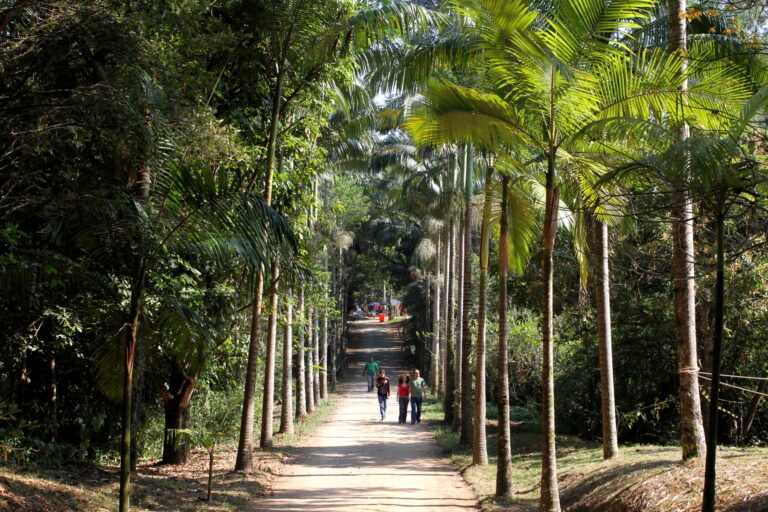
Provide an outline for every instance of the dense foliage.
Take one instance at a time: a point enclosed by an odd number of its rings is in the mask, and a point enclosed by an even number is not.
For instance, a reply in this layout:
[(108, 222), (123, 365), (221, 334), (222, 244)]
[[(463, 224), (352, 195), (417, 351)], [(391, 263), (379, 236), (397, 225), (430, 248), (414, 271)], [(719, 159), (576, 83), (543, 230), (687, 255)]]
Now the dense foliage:
[[(687, 420), (699, 424), (680, 391), (692, 373), (699, 380), (706, 417), (713, 375), (722, 371), (717, 442), (759, 446), (768, 442), (768, 410), (763, 399), (768, 367), (766, 164), (768, 85), (764, 10), (756, 2), (694, 4), (672, 17), (653, 0), (624, 2), (570, 1), (477, 0), (380, 2), (276, 0), (18, 1), (0, 2), (0, 196), (0, 449), (6, 463), (114, 461), (122, 455), (124, 479), (140, 456), (183, 465), (193, 442), (212, 448), (211, 430), (234, 440), (245, 382), (255, 379), (255, 403), (266, 397), (261, 446), (270, 446), (271, 403), (297, 405), (279, 427), (285, 433), (324, 399), (344, 367), (346, 315), (358, 304), (399, 299), (409, 315), (402, 328), (415, 363), (444, 400), (446, 417), (474, 447), (475, 463), (483, 464), (484, 436), (472, 438), (471, 413), (485, 408), (485, 399), (541, 412), (544, 437), (557, 431), (606, 441), (604, 331), (612, 335), (615, 428), (621, 443), (677, 443)], [(695, 369), (680, 363), (681, 314), (673, 308), (683, 280), (695, 282)], [(695, 274), (679, 277), (678, 230), (686, 222), (694, 232)], [(673, 47), (672, 20), (682, 22), (686, 51)], [(276, 338), (288, 349), (275, 356)], [(679, 214), (689, 204), (693, 218)]]

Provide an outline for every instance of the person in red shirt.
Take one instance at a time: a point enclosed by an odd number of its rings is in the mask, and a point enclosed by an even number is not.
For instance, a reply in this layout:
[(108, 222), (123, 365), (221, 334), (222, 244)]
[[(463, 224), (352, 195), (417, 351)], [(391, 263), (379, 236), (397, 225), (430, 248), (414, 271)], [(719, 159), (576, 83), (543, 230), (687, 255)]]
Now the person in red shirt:
[(410, 390), (409, 381), (409, 377), (402, 373), (398, 378), (397, 394), (399, 405), (399, 423), (406, 423), (407, 411)]

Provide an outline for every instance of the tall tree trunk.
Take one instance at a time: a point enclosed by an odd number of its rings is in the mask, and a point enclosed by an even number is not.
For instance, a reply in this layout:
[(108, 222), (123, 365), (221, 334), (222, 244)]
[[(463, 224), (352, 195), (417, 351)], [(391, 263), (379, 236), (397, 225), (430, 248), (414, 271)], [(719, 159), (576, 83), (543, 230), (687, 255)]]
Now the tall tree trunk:
[(448, 364), (449, 335), (452, 311), (449, 311), (449, 290), (451, 286), (453, 276), (452, 269), (453, 248), (450, 244), (450, 233), (446, 230), (444, 243), (443, 290), (443, 305), (442, 309), (443, 313), (442, 322), (444, 337), (441, 345), (440, 362), (440, 379), (438, 392), (445, 402), (447, 393), (446, 376), (446, 371)]
[(457, 256), (455, 265), (457, 278), (456, 289), (456, 312), (454, 320), (455, 323), (454, 340), (454, 406), (455, 410), (452, 427), (454, 431), (460, 431), (462, 418), (462, 375), (463, 335), (463, 326), (464, 310), (463, 291), (465, 260), (464, 230), (466, 227), (462, 218), (458, 232), (456, 243), (457, 249), (456, 248)]
[(319, 365), (323, 368), (320, 371), (320, 397), (323, 401), (328, 398), (328, 318), (328, 314), (324, 311), (322, 314), (322, 318), (320, 342), (320, 358)]
[[(462, 325), (461, 378), (461, 418), (459, 442), (463, 445), (468, 446), (472, 444), (473, 435), (472, 392), (472, 334), (471, 330), (473, 311), (472, 276), (472, 208), (473, 186), (473, 151), (471, 146), (467, 146), (466, 151), (465, 201), (464, 236), (464, 252)], [(475, 393), (485, 393), (484, 389), (475, 389)]]
[(188, 428), (190, 405), (191, 399), (197, 380), (195, 376), (187, 376), (175, 360), (172, 366), (168, 389), (163, 389), (162, 397), (164, 404), (165, 427), (162, 460), (163, 464), (183, 465), (190, 461), (191, 447), (189, 436), (178, 431)]
[(293, 312), (293, 295), (291, 290), (288, 290), (286, 297), (286, 312), (283, 341), (282, 381), (281, 400), (282, 404), (281, 411), (281, 419), (279, 433), (284, 434), (294, 434), (293, 416), (292, 377), (292, 368), (293, 338), (292, 332)]
[(498, 264), (499, 282), (498, 315), (498, 381), (496, 394), (499, 413), (497, 467), (495, 496), (512, 497), (513, 490), (511, 456), (510, 422), (509, 371), (507, 337), (507, 283), (508, 253), (507, 233), (508, 229), (507, 216), (507, 207), (508, 176), (502, 176), (502, 183), (500, 227), (499, 240), (499, 260)]
[(272, 289), (270, 296), (270, 311), (268, 323), (267, 340), (265, 358), (264, 391), (262, 405), (262, 420), (260, 440), (260, 448), (271, 448), (274, 428), (274, 404), (275, 370), (277, 337), (276, 335), (277, 327), (279, 280), (279, 266), (275, 260), (271, 267)]
[(307, 414), (307, 399), (305, 377), (306, 376), (305, 369), (305, 320), (304, 287), (302, 283), (299, 293), (299, 300), (297, 306), (297, 311), (301, 321), (298, 325), (298, 335), (296, 351), (296, 360), (297, 364), (296, 373), (296, 392), (297, 396), (296, 403), (296, 419), (303, 419)]
[(447, 310), (446, 322), (447, 326), (446, 341), (445, 383), (444, 418), (445, 423), (452, 425), (455, 417), (455, 403), (456, 399), (455, 388), (455, 326), (453, 317), (454, 312), (455, 271), (457, 258), (456, 243), (456, 231), (453, 220), (451, 221), (449, 239), (449, 248), (448, 252), (450, 261), (449, 270), (446, 274), (448, 283), (447, 288)]
[(716, 503), (716, 467), (718, 424), (718, 411), (722, 347), (724, 323), (724, 251), (725, 185), (721, 184), (716, 221), (717, 226), (716, 257), (715, 312), (715, 324), (713, 336), (709, 418), (708, 433), (706, 440), (706, 458), (702, 508), (702, 512), (714, 512)]
[(482, 220), (481, 231), (480, 264), (478, 290), (478, 319), (477, 336), (475, 352), (476, 364), (475, 374), (474, 417), (473, 444), (472, 442), (473, 464), (480, 465), (488, 464), (486, 428), (486, 327), (487, 280), (490, 246), (490, 237), (489, 233), (492, 197), (491, 187), (492, 175), (492, 167), (489, 166), (486, 173), (486, 186)]
[[(258, 357), (258, 338), (260, 323), (260, 312), (263, 298), (264, 266), (260, 265), (254, 297), (245, 384), (238, 448), (235, 465), (235, 471), (252, 471), (253, 431), (257, 361)], [(281, 112), (286, 56), (292, 35), (293, 25), (291, 25), (286, 36), (281, 60), (278, 66), (278, 70), (272, 102), (272, 108), (270, 120), (270, 131), (267, 148), (265, 190), (264, 199), (267, 204), (271, 206), (271, 201), (276, 150)]]
[(252, 459), (253, 443), (253, 429), (255, 406), (256, 380), (259, 346), (258, 341), (260, 330), (261, 307), (263, 299), (263, 290), (264, 270), (262, 265), (259, 270), (255, 287), (255, 298), (253, 303), (248, 356), (246, 369), (245, 384), (238, 448), (236, 457), (235, 470), (250, 472), (253, 467)]
[(141, 263), (132, 287), (128, 326), (126, 336), (126, 343), (124, 348), (123, 369), (123, 382), (122, 397), (123, 401), (122, 416), (122, 431), (120, 460), (121, 464), (120, 471), (119, 512), (127, 512), (130, 508), (130, 463), (132, 439), (131, 434), (133, 370), (138, 331), (142, 306), (142, 300), (146, 275), (143, 263)]
[(596, 267), (597, 287), (596, 300), (600, 381), (603, 459), (610, 459), (619, 455), (616, 421), (612, 353), (612, 327), (611, 316), (609, 259), (610, 255), (608, 226), (595, 218), (595, 238), (599, 243), (595, 251), (596, 255)]
[[(706, 450), (699, 391), (695, 320), (694, 234), (693, 204), (685, 183), (672, 199), (675, 203), (673, 214), (675, 221), (672, 227), (673, 243), (673, 272), (675, 313), (678, 338), (678, 367), (680, 382), (681, 440), (683, 460), (703, 456)], [(686, 11), (686, 0), (670, 0), (668, 7), (668, 35), (670, 51), (684, 55), (687, 50), (687, 19), (683, 15)], [(684, 124), (680, 128), (679, 139), (684, 140), (689, 137), (689, 127)], [(687, 90), (687, 81), (681, 86), (681, 90)]]
[(439, 235), (436, 246), (433, 304), (432, 332), (431, 363), (431, 367), (429, 371), (430, 381), (430, 386), (434, 393), (439, 396), (439, 379), (441, 366), (440, 361), (440, 303), (441, 299), (440, 290), (441, 239)]
[[(134, 386), (136, 399), (134, 399), (131, 426), (131, 439), (136, 440), (138, 436), (138, 432), (141, 421), (142, 411), (142, 390), (145, 377), (145, 360), (143, 347), (139, 344), (136, 348), (134, 367)], [(136, 441), (131, 443), (131, 471), (135, 473), (140, 455), (140, 447)]]
[(305, 367), (306, 371), (306, 377), (305, 381), (306, 385), (307, 413), (312, 413), (315, 411), (314, 386), (314, 374), (313, 367), (314, 363), (313, 352), (313, 310), (307, 303), (306, 312), (307, 323), (306, 326), (306, 349), (305, 353), (306, 361)]
[(554, 279), (553, 254), (556, 236), (558, 211), (558, 192), (554, 185), (554, 157), (550, 156), (549, 168), (546, 180), (546, 208), (543, 233), (543, 254), (542, 269), (544, 284), (542, 330), (542, 347), (543, 351), (542, 374), (542, 451), (541, 495), (539, 508), (540, 512), (560, 512), (560, 506), (557, 476), (554, 389), (554, 363), (553, 300), (554, 296), (553, 283)]
[(313, 308), (312, 322), (312, 339), (313, 383), (314, 403), (316, 407), (320, 405), (321, 401), (320, 386), (320, 344), (319, 340), (320, 336), (319, 321), (319, 312), (317, 308)]

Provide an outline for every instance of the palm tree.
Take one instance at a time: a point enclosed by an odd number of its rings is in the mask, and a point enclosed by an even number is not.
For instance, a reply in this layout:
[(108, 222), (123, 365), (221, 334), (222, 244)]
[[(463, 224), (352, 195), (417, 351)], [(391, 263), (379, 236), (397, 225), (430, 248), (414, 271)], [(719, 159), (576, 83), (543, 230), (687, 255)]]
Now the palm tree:
[(488, 465), (486, 432), (485, 432), (486, 398), (485, 390), (486, 386), (486, 319), (487, 277), (490, 252), (490, 224), (492, 201), (491, 182), (493, 169), (489, 161), (486, 173), (485, 188), (486, 186), (483, 208), (480, 243), (480, 263), (478, 285), (478, 318), (477, 335), (475, 349), (476, 367), (475, 371), (474, 418), (474, 428), (472, 440), (473, 465)]
[[(375, 30), (387, 32), (395, 30), (402, 34), (407, 30), (422, 31), (434, 21), (429, 12), (417, 6), (399, 4), (365, 11), (353, 15), (349, 10), (350, 5), (339, 2), (310, 2), (306, 0), (291, 0), (266, 13), (270, 18), (272, 31), (268, 39), (272, 47), (270, 53), (276, 72), (274, 86), (271, 92), (271, 111), (266, 149), (264, 196), (267, 203), (271, 203), (276, 150), (280, 133), (279, 124), (293, 101), (309, 86), (323, 80), (328, 67), (346, 54), (353, 41), (360, 45), (372, 44)], [(249, 472), (252, 468), (253, 423), (260, 314), (263, 299), (264, 269), (259, 269), (259, 278), (256, 282), (251, 318), (251, 336), (249, 346), (240, 432), (235, 469)], [(268, 392), (274, 389), (274, 368), (266, 367), (264, 380), (265, 401), (273, 399)], [(262, 443), (269, 443), (271, 438), (271, 419), (262, 416)], [(268, 337), (266, 345), (266, 363), (275, 361), (276, 343)], [(247, 190), (251, 190), (259, 174), (254, 174)], [(271, 297), (269, 302), (273, 303), (278, 299)], [(272, 269), (274, 274), (278, 272), (276, 266)], [(269, 326), (276, 322), (270, 318)], [(273, 287), (272, 294), (278, 293)], [(403, 23), (407, 19), (413, 23)]]
[[(461, 401), (460, 414), (460, 428), (459, 443), (469, 445), (473, 443), (472, 386), (472, 366), (471, 362), (472, 348), (472, 340), (471, 321), (473, 306), (472, 296), (472, 200), (474, 185), (474, 152), (471, 145), (466, 145), (465, 150), (464, 179), (465, 179), (464, 190), (465, 205), (463, 223), (463, 263), (462, 284), (461, 347), (460, 371), (461, 375), (460, 386)], [(484, 388), (477, 388), (476, 393), (484, 392)]]
[[(175, 247), (198, 251), (199, 256), (215, 261), (240, 258), (252, 264), (251, 269), (270, 260), (275, 251), (292, 246), (292, 234), (285, 222), (267, 205), (253, 195), (243, 195), (231, 185), (240, 183), (235, 180), (228, 184), (219, 177), (212, 177), (213, 170), (188, 170), (180, 166), (175, 172), (158, 172), (155, 179), (155, 191), (142, 201), (132, 201), (132, 206), (125, 211), (135, 212), (133, 218), (145, 234), (153, 234), (145, 242), (131, 282), (131, 296), (127, 322), (123, 364), (123, 428), (121, 450), (120, 511), (128, 511), (130, 502), (130, 474), (132, 383), (134, 359), (144, 305), (144, 296), (150, 271), (158, 261), (164, 247)], [(103, 239), (97, 236), (96, 246), (103, 245)], [(164, 227), (168, 230), (164, 232), (156, 231)]]
[[(696, 343), (695, 297), (696, 291), (694, 261), (695, 261), (693, 204), (684, 183), (676, 194), (674, 200), (673, 214), (676, 220), (672, 227), (673, 245), (673, 257), (674, 306), (678, 336), (678, 364), (680, 379), (681, 439), (683, 460), (702, 456), (705, 452), (705, 439), (698, 381), (696, 373), (698, 366)], [(668, 36), (670, 52), (684, 56), (687, 48), (687, 39), (686, 32), (687, 18), (683, 15), (686, 10), (686, 0), (671, 0), (668, 4)], [(682, 123), (679, 127), (679, 136), (682, 141), (688, 138), (690, 132), (687, 123)], [(683, 80), (680, 86), (680, 91), (685, 91), (688, 85), (687, 80)]]
[[(430, 143), (461, 140), (491, 147), (526, 145), (544, 161), (545, 207), (542, 246), (542, 269), (545, 288), (543, 300), (542, 343), (543, 347), (542, 390), (543, 455), (541, 510), (559, 510), (555, 459), (552, 314), (553, 280), (552, 253), (555, 241), (560, 191), (559, 160), (568, 158), (567, 147), (582, 137), (581, 130), (601, 116), (614, 116), (616, 112), (645, 114), (648, 104), (655, 109), (670, 95), (649, 88), (643, 97), (636, 94), (649, 85), (638, 82), (636, 75), (651, 68), (656, 72), (662, 67), (656, 61), (644, 60), (645, 70), (608, 45), (608, 37), (623, 27), (630, 27), (652, 3), (646, 1), (614, 3), (607, 9), (566, 2), (557, 9), (542, 13), (535, 13), (522, 2), (495, 2), (491, 0), (465, 3), (457, 7), (475, 22), (474, 31), (480, 35), (475, 44), (484, 49), (485, 57), (497, 79), (500, 95), (483, 93), (445, 82), (433, 82), (408, 125), (417, 142)], [(532, 23), (540, 15), (548, 20), (546, 29), (537, 31)], [(567, 22), (561, 21), (561, 16), (569, 16)]]
[[(768, 86), (764, 86), (740, 106), (738, 117), (720, 117), (705, 129), (681, 139), (679, 130), (674, 127), (647, 124), (638, 128), (645, 133), (644, 139), (652, 149), (650, 154), (642, 156), (615, 171), (616, 175), (631, 172), (663, 176), (674, 183), (684, 183), (691, 199), (695, 197), (707, 199), (711, 202), (715, 220), (716, 240), (715, 324), (713, 332), (711, 383), (709, 396), (710, 404), (706, 442), (706, 460), (702, 512), (713, 512), (715, 508), (715, 492), (720, 375), (720, 362), (724, 325), (724, 311), (725, 251), (724, 236), (725, 218), (734, 198), (742, 191), (754, 185), (754, 177), (749, 176), (746, 171), (750, 166), (740, 167), (739, 162), (752, 158), (744, 153), (744, 136), (756, 116), (763, 115), (768, 104)], [(689, 169), (697, 169), (694, 174)]]

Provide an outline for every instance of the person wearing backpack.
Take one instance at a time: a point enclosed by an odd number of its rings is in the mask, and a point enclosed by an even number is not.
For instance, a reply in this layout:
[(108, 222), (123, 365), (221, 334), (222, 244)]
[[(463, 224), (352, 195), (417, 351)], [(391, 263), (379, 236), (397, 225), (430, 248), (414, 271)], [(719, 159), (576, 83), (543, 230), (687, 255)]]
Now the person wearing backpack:
[(370, 362), (365, 363), (363, 370), (363, 375), (367, 377), (368, 388), (368, 392), (373, 391), (374, 387), (374, 383), (379, 367), (377, 363), (375, 362), (372, 356), (369, 361)]
[(378, 378), (376, 380), (377, 395), (378, 399), (381, 418), (381, 422), (384, 420), (386, 415), (387, 401), (390, 395), (390, 380), (385, 374), (385, 370), (380, 369)]

